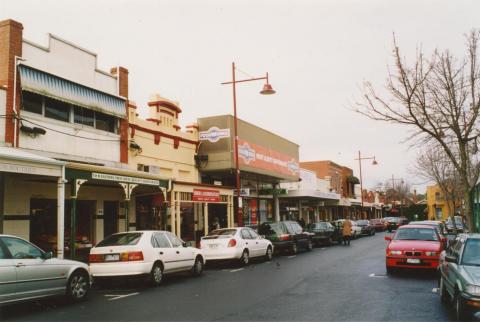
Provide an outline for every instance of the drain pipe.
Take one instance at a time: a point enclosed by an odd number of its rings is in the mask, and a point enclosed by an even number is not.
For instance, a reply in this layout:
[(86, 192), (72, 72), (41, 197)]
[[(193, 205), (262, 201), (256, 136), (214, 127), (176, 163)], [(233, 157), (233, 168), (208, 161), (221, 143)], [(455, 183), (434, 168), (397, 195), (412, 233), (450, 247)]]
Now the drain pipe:
[(58, 178), (57, 185), (57, 258), (62, 259), (64, 258), (64, 238), (65, 232), (64, 220), (65, 188), (65, 183), (67, 182), (65, 179), (65, 166), (66, 165), (62, 164), (61, 169), (61, 177)]

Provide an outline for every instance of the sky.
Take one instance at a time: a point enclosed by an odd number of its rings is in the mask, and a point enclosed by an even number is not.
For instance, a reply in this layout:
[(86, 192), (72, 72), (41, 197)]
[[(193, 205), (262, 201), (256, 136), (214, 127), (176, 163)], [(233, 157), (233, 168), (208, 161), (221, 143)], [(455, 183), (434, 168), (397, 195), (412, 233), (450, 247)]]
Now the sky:
[(300, 144), (300, 161), (329, 160), (352, 168), (358, 177), (358, 150), (365, 157), (375, 156), (378, 163), (375, 167), (367, 160), (362, 162), (363, 186), (372, 187), (393, 177), (404, 179), (421, 193), (425, 191), (425, 182), (411, 172), (418, 150), (405, 141), (409, 132), (408, 128), (370, 120), (354, 111), (352, 106), (360, 99), (362, 82), (370, 81), (383, 93), (388, 67), (392, 65), (392, 36), (394, 32), (400, 48), (409, 62), (419, 46), (429, 55), (435, 48), (448, 49), (460, 57), (464, 55), (465, 41), (464, 34), (474, 28), (478, 28), (480, 1), (402, 0), (338, 0), (294, 1), (276, 0), (208, 1), (86, 0), (52, 1), (0, 0), (0, 20), (13, 19), (23, 23), (23, 38), (47, 46), (47, 34), (51, 33), (98, 54), (98, 68), (106, 70), (119, 65), (129, 69), (130, 99), (136, 102), (142, 116), (146, 116), (149, 96), (155, 93), (179, 102), (182, 109), (180, 125), (192, 123), (199, 117), (233, 113), (232, 92), (231, 86), (219, 84), (232, 78), (231, 62), (237, 65), (237, 78), (263, 77), (267, 71), (276, 94), (267, 96), (259, 95), (263, 82), (240, 83), (237, 88), (238, 117)]

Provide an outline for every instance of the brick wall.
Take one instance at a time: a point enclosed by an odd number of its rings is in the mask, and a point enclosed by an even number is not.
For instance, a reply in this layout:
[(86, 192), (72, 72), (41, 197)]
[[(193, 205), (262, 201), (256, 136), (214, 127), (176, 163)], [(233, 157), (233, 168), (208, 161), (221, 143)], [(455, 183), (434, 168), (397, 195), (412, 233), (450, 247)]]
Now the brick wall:
[(111, 74), (118, 77), (119, 81), (119, 91), (118, 95), (127, 98), (125, 107), (126, 111), (126, 119), (120, 119), (120, 139), (121, 140), (120, 147), (120, 162), (127, 164), (128, 162), (128, 126), (129, 106), (128, 97), (129, 88), (128, 75), (129, 73), (127, 68), (121, 67), (115, 67), (110, 70)]

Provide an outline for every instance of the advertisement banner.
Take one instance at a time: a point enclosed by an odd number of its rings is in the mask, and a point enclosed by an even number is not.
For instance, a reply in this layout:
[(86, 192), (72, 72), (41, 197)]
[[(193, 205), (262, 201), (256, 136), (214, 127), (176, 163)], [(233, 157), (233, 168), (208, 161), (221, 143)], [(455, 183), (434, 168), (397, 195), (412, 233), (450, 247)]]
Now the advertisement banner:
[(207, 130), (208, 131), (203, 131), (199, 132), (199, 140), (202, 141), (208, 141), (213, 143), (217, 142), (221, 139), (230, 137), (230, 129), (220, 129), (217, 127), (212, 127)]
[(282, 153), (239, 139), (238, 140), (239, 161), (240, 165), (244, 165), (260, 169), (267, 170), (283, 174), (294, 176), (299, 176), (299, 163), (297, 159)]
[(193, 192), (192, 200), (194, 201), (209, 202), (220, 202), (220, 192), (219, 190), (205, 189), (194, 189)]

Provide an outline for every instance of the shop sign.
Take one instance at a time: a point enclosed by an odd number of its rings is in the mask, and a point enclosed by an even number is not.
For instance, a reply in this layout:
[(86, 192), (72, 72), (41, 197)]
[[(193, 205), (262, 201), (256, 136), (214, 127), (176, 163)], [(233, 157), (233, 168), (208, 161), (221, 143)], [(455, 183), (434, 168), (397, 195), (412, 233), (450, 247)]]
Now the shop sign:
[(298, 160), (290, 156), (240, 139), (238, 141), (238, 147), (239, 163), (250, 167), (262, 169), (293, 176), (299, 176), (300, 169)]
[(199, 132), (199, 140), (202, 141), (208, 141), (213, 143), (217, 142), (221, 139), (230, 137), (230, 129), (220, 129), (217, 127), (212, 127), (207, 130), (208, 131), (203, 131)]
[(19, 173), (26, 174), (38, 175), (55, 176), (61, 176), (61, 174), (60, 167), (56, 168), (56, 169), (44, 167), (39, 167), (24, 165), (4, 163), (0, 163), (0, 171), (3, 172)]
[[(250, 188), (241, 188), (240, 191), (240, 196), (250, 196)], [(234, 195), (237, 195), (237, 189), (234, 189)]]
[(92, 173), (92, 179), (111, 181), (126, 183), (141, 184), (146, 185), (159, 186), (160, 182), (158, 180), (154, 180), (142, 178), (138, 178), (125, 176), (109, 174), (99, 173)]
[(204, 189), (194, 189), (193, 192), (192, 200), (194, 201), (211, 202), (220, 202), (220, 191), (218, 190)]

